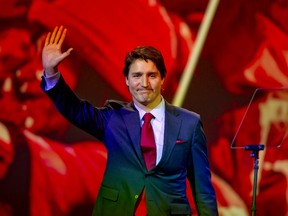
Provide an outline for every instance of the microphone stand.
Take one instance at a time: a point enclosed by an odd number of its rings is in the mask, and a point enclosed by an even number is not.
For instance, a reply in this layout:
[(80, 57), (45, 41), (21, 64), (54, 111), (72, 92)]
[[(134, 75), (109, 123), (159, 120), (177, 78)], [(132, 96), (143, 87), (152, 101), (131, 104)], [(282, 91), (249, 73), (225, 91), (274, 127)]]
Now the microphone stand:
[(251, 211), (251, 215), (254, 216), (256, 215), (256, 201), (257, 185), (257, 181), (259, 166), (259, 152), (260, 150), (264, 150), (264, 145), (246, 145), (245, 148), (245, 150), (249, 151), (253, 151), (252, 152), (250, 156), (254, 158), (254, 173), (253, 190), (252, 202)]

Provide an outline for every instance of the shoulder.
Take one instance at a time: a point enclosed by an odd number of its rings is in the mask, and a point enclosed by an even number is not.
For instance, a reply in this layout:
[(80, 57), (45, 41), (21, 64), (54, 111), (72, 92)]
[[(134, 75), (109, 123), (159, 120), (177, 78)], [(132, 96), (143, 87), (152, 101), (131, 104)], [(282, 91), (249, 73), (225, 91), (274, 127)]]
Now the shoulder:
[(132, 103), (131, 102), (127, 102), (118, 100), (107, 100), (104, 105), (104, 107), (109, 108), (115, 110), (124, 109), (122, 108), (129, 109), (133, 109)]
[(185, 120), (189, 120), (193, 119), (198, 121), (199, 119), (200, 121), (200, 116), (199, 114), (195, 112), (181, 107), (175, 106), (167, 102), (165, 102), (166, 111), (172, 113), (176, 116), (181, 118)]

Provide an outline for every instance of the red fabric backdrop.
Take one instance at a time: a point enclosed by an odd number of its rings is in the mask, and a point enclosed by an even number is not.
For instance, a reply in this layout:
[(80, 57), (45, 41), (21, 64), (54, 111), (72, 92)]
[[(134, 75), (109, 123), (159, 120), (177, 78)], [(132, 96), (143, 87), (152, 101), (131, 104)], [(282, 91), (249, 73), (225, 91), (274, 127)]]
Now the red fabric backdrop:
[[(102, 1), (89, 0), (82, 4), (77, 1), (58, 0), (46, 1), (41, 0), (19, 1), (14, 0), (8, 1), (0, 0), (0, 176), (0, 215), (6, 216), (19, 215), (60, 215), (90, 215), (105, 167), (106, 153), (102, 144), (74, 129), (57, 112), (49, 100), (40, 90), (39, 85), (42, 73), (41, 60), (41, 51), (44, 35), (58, 25), (63, 25), (68, 28), (67, 40), (65, 46), (74, 48), (73, 54), (64, 62), (60, 69), (71, 87), (83, 95), (93, 94), (90, 98), (97, 98), (95, 105), (101, 106), (106, 97), (114, 96), (124, 100), (131, 100), (122, 75), (123, 60), (127, 51), (139, 45), (153, 45), (163, 52), (168, 71), (165, 86), (164, 96), (168, 101), (172, 100), (193, 45), (208, 2), (183, 0), (175, 1), (155, 0), (119, 1), (114, 0)], [(268, 0), (259, 1), (237, 0), (233, 1), (225, 0), (220, 3), (205, 44), (200, 60), (210, 65), (205, 70), (198, 68), (195, 77), (211, 73), (220, 81), (222, 90), (234, 99), (231, 104), (223, 103), (221, 114), (205, 124), (212, 125), (213, 131), (207, 130), (209, 153), (213, 175), (213, 183), (216, 188), (220, 215), (249, 215), (252, 198), (253, 160), (247, 151), (230, 149), (230, 143), (238, 127), (252, 92), (257, 88), (288, 87), (288, 5), (286, 1)], [(288, 196), (287, 183), (288, 171), (287, 142), (279, 149), (265, 149), (260, 155), (257, 201), (257, 214), (262, 215), (288, 215)], [(246, 131), (260, 141), (266, 128), (276, 134), (279, 126), (287, 123), (287, 94), (282, 94), (269, 98), (265, 98), (252, 104), (252, 110), (255, 114)], [(89, 89), (86, 82), (92, 77), (95, 82), (92, 87), (102, 86), (100, 90)], [(214, 82), (203, 76), (200, 85)], [(191, 104), (188, 109), (192, 108), (191, 95), (187, 95), (185, 104)], [(199, 90), (192, 93), (204, 98), (208, 97)], [(245, 143), (250, 141), (246, 136), (240, 139)], [(189, 199), (193, 205), (190, 189), (188, 188)], [(223, 97), (219, 89), (219, 98)], [(211, 108), (208, 112), (216, 111)]]

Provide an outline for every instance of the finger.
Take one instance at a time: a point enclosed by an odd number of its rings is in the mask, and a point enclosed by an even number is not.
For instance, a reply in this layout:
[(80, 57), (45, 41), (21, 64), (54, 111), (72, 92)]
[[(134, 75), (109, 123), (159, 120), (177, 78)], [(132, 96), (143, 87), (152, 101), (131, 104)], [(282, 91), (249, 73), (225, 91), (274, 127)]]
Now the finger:
[(72, 48), (69, 49), (69, 50), (61, 54), (58, 59), (59, 62), (62, 62), (66, 57), (70, 55), (70, 53), (72, 50), (71, 51)]
[(52, 34), (50, 38), (50, 43), (54, 43), (55, 36), (58, 30), (58, 26), (57, 25), (54, 29)]
[(67, 29), (66, 28), (63, 30), (63, 34), (62, 32), (61, 37), (58, 44), (60, 47), (59, 47), (60, 49), (62, 45), (66, 36)]
[(63, 58), (65, 58), (70, 55), (70, 54), (73, 49), (74, 48), (69, 48), (67, 51), (62, 54), (63, 56)]
[(54, 43), (58, 43), (59, 39), (62, 35), (63, 26), (59, 26), (61, 27), (59, 28), (55, 37)]
[(46, 37), (44, 46), (47, 46), (49, 44), (50, 36), (51, 36), (51, 32), (48, 32), (47, 36)]
[(69, 48), (67, 51), (70, 55), (71, 51), (73, 51), (73, 48)]

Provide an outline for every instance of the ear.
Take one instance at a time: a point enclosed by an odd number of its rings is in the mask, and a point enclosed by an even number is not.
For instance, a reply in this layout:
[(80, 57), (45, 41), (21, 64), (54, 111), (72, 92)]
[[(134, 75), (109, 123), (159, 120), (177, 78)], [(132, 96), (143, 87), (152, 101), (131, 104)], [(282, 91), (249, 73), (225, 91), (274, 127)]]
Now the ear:
[(128, 77), (125, 77), (125, 81), (127, 86), (129, 86)]
[(161, 85), (165, 84), (164, 83), (164, 79), (165, 81), (164, 77), (161, 81)]

